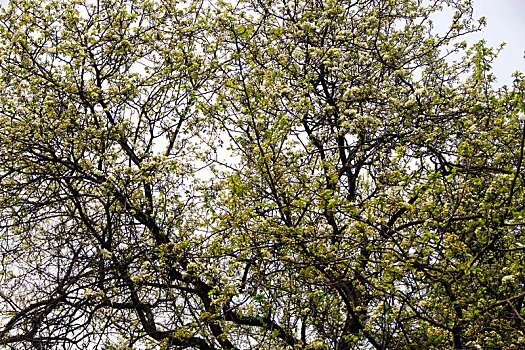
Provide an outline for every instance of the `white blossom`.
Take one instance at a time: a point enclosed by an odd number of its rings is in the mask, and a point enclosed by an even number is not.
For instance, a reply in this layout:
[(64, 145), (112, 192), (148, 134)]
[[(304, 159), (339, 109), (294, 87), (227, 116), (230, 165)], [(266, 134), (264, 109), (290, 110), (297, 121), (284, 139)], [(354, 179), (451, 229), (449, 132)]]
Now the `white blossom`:
[(503, 277), (501, 281), (502, 281), (502, 283), (510, 282), (514, 282), (516, 281), (518, 276), (516, 275), (507, 275)]

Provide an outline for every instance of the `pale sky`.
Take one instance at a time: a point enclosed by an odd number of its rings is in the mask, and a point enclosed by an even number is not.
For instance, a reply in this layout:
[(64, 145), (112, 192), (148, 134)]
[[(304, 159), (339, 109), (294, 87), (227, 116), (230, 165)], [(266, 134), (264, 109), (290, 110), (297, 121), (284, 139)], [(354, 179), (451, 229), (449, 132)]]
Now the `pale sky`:
[(498, 79), (496, 85), (510, 85), (514, 79), (510, 75), (517, 70), (525, 73), (525, 59), (523, 58), (525, 49), (525, 0), (474, 0), (474, 15), (476, 19), (485, 16), (487, 20), (487, 25), (481, 33), (476, 33), (468, 42), (474, 42), (484, 38), (489, 46), (497, 47), (503, 42), (507, 43), (505, 47), (493, 65), (494, 73)]

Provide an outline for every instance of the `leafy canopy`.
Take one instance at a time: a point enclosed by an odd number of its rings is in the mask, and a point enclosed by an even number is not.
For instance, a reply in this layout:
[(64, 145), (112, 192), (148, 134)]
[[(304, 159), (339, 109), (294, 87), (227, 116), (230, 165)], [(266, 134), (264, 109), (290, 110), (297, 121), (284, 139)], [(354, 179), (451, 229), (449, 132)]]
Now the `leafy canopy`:
[[(0, 347), (7, 349), (313, 349), (517, 349), (525, 345), (525, 260), (523, 161), (525, 135), (523, 75), (517, 72), (513, 86), (496, 89), (489, 65), (498, 52), (479, 43), (469, 48), (459, 39), (480, 27), (472, 17), (471, 1), (363, 0), (242, 0), (238, 2), (157, 0), (12, 0), (0, 15)], [(456, 10), (447, 32), (438, 34), (432, 30), (432, 15), (446, 6)]]

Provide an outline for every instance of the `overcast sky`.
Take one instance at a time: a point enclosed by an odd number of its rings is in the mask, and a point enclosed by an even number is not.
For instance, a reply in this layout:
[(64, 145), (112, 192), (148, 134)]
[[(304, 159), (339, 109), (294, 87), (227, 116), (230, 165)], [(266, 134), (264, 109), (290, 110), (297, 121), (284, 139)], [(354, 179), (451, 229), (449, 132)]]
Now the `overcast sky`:
[[(525, 0), (473, 0), (475, 12), (474, 14), (475, 18), (486, 17), (487, 21), (487, 25), (482, 32), (470, 36), (466, 38), (468, 42), (473, 43), (483, 38), (487, 40), (488, 45), (496, 47), (503, 42), (508, 43), (493, 66), (495, 75), (498, 78), (497, 85), (512, 84), (512, 79), (511, 74), (517, 70), (525, 73), (525, 59), (523, 58), (525, 49)], [(443, 18), (445, 27), (451, 22), (446, 21), (450, 18), (450, 14), (444, 14)], [(5, 4), (9, 0), (0, 0), (0, 4)], [(437, 28), (440, 23), (436, 23)]]
[(487, 20), (487, 25), (484, 30), (480, 33), (475, 34), (471, 40), (474, 42), (483, 38), (487, 40), (488, 45), (496, 47), (503, 42), (507, 43), (494, 65), (494, 72), (498, 80), (496, 85), (511, 84), (513, 79), (510, 75), (517, 70), (525, 73), (525, 59), (523, 58), (525, 49), (525, 0), (474, 0), (474, 15), (476, 19), (485, 16)]

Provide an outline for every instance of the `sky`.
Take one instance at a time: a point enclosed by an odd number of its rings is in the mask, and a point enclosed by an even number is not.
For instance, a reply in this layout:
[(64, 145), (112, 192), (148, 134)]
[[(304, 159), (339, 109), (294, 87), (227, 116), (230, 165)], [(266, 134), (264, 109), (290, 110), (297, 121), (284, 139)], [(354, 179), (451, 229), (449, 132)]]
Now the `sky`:
[(472, 43), (482, 39), (486, 39), (488, 46), (498, 47), (502, 42), (506, 42), (506, 46), (494, 63), (493, 67), (495, 76), (497, 77), (497, 85), (511, 85), (513, 80), (511, 76), (517, 70), (525, 73), (525, 60), (523, 57), (525, 53), (525, 0), (474, 0), (474, 17), (479, 18), (483, 16), (487, 18), (487, 25), (482, 32), (472, 35), (468, 41)]
[[(486, 17), (487, 21), (487, 25), (482, 32), (476, 33), (469, 36), (465, 39), (472, 44), (482, 39), (486, 39), (488, 45), (494, 47), (498, 47), (502, 42), (506, 42), (506, 46), (498, 58), (494, 63), (493, 67), (497, 80), (496, 85), (508, 85), (512, 84), (513, 79), (510, 75), (517, 70), (525, 73), (525, 59), (523, 58), (525, 49), (525, 6), (525, 0), (473, 0), (475, 18)], [(446, 26), (450, 17), (450, 13), (444, 13), (443, 17), (437, 16), (444, 19), (441, 24)], [(8, 0), (0, 0), (0, 5), (5, 5)], [(440, 23), (436, 23), (436, 27), (439, 27)]]

